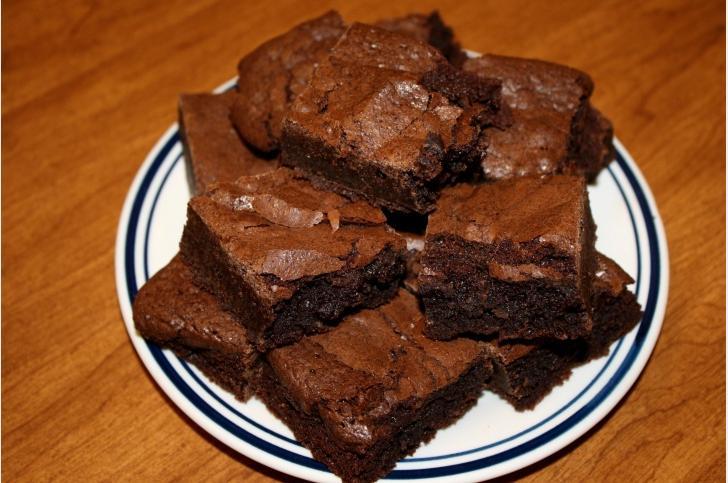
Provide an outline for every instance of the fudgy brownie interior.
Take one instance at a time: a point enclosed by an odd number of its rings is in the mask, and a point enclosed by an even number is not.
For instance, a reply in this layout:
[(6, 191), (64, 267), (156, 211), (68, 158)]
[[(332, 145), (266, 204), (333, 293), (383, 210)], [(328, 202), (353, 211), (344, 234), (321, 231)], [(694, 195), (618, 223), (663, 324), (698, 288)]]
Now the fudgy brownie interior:
[(419, 279), (419, 289), (427, 314), (427, 334), (440, 340), (464, 334), (497, 335), (501, 338), (547, 338), (566, 339), (584, 337), (591, 332), (590, 303), (590, 288), (594, 267), (594, 227), (591, 217), (584, 178), (569, 176), (555, 176), (546, 178), (522, 178), (481, 185), (460, 185), (445, 190), (435, 213), (430, 217)]
[(593, 331), (585, 339), (566, 341), (542, 341), (538, 344), (523, 342), (493, 342), (486, 344), (487, 354), (492, 358), (494, 373), (487, 387), (503, 397), (518, 410), (532, 409), (544, 396), (568, 377), (572, 368), (579, 364), (604, 355), (612, 343), (630, 331), (641, 319), (641, 310), (634, 294), (626, 288), (633, 281), (614, 261), (598, 252), (597, 257), (597, 268), (592, 283)]
[(246, 327), (252, 340), (261, 351), (296, 341), (305, 334), (329, 330), (347, 311), (380, 305), (391, 298), (404, 271), (405, 241), (385, 227), (381, 211), (363, 202), (352, 202), (335, 194), (320, 191), (288, 169), (281, 169), (255, 177), (244, 177), (233, 183), (217, 184), (205, 194), (193, 198), (188, 205), (188, 217), (181, 243), (181, 253), (195, 275), (196, 281), (216, 295), (226, 308), (232, 311)]

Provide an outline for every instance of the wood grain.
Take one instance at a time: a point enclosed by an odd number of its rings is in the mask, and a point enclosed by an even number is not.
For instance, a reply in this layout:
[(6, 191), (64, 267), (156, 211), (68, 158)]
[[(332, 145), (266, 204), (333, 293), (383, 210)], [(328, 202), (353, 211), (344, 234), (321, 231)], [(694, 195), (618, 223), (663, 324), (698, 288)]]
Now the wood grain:
[[(204, 434), (169, 403), (144, 370), (125, 334), (115, 295), (113, 257), (116, 228), (124, 196), (145, 154), (174, 119), (178, 93), (210, 90), (233, 75), (237, 60), (264, 40), (334, 6), (348, 19), (367, 20), (439, 7), (432, 1), (300, 2), (286, 0), (252, 3), (219, 0), (156, 2), (125, 2), (15, 0), (3, 3), (2, 176), (2, 475), (7, 481), (108, 480), (262, 481), (284, 477), (230, 452)], [(463, 1), (438, 5), (466, 47), (479, 51), (538, 57), (566, 63), (590, 72), (596, 83), (595, 104), (615, 122), (617, 134), (637, 160), (655, 194), (667, 230), (671, 264), (671, 286), (665, 325), (652, 359), (633, 390), (607, 420), (565, 451), (509, 477), (530, 480), (725, 480), (725, 5), (719, 1), (666, 0), (581, 2)]]

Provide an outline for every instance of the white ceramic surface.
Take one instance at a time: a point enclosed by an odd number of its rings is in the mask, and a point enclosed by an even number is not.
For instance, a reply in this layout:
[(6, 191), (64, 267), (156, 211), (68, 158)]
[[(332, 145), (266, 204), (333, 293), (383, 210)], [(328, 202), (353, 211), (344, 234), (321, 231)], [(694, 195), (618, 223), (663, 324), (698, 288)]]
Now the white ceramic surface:
[[(502, 475), (520, 469), (544, 458), (564, 447), (598, 423), (619, 402), (641, 373), (655, 345), (664, 316), (668, 286), (668, 257), (664, 229), (648, 186), (626, 149), (616, 139), (617, 157), (589, 189), (592, 210), (598, 227), (597, 248), (617, 261), (637, 281), (633, 287), (645, 312), (644, 318), (632, 332), (613, 345), (609, 355), (576, 369), (566, 383), (552, 391), (533, 411), (517, 412), (493, 394), (485, 393), (476, 406), (454, 425), (438, 433), (432, 441), (398, 464), (389, 478), (461, 481), (477, 481)], [(339, 480), (293, 439), (292, 433), (257, 400), (243, 404), (208, 380), (193, 367), (140, 338), (133, 327), (131, 304), (138, 288), (176, 254), (185, 218), (186, 202), (190, 196), (177, 126), (173, 125), (161, 138), (141, 167), (129, 191), (120, 219), (116, 248), (116, 281), (121, 310), (131, 341), (154, 379), (180, 409), (213, 436), (237, 451), (263, 464), (290, 475), (316, 481), (335, 481)]]

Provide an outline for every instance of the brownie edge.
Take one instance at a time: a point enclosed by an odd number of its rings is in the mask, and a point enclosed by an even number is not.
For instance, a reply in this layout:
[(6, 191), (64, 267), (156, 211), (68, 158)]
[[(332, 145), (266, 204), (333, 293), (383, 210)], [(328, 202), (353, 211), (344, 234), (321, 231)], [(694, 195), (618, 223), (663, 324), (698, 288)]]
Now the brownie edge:
[(422, 334), (423, 316), (414, 296), (401, 289), (391, 302), (376, 309), (362, 311), (351, 315), (329, 333), (304, 338), (295, 344), (268, 352), (259, 394), (272, 412), (282, 418), (302, 443), (344, 481), (370, 482), (386, 475), (399, 460), (430, 439), (436, 431), (452, 423), (476, 402), (492, 370), (479, 342), (465, 339), (443, 342), (429, 340)]
[(276, 151), (280, 145), (282, 118), (293, 100), (308, 83), (316, 65), (335, 43), (345, 29), (344, 21), (336, 11), (330, 11), (318, 17), (299, 24), (287, 32), (265, 42), (240, 60), (238, 67), (238, 82), (239, 92), (232, 106), (231, 119), (243, 139), (262, 152)]
[(520, 178), (475, 186), (463, 184), (445, 190), (438, 204), (438, 210), (430, 217), (418, 280), (420, 293), (426, 311), (428, 336), (444, 340), (463, 334), (496, 335), (502, 339), (536, 339), (540, 338), (573, 339), (587, 336), (591, 332), (590, 301), (591, 282), (594, 271), (594, 226), (589, 206), (585, 180), (576, 176), (555, 176), (544, 178)]
[(427, 14), (415, 13), (395, 18), (383, 19), (373, 24), (379, 28), (411, 36), (428, 43), (440, 51), (453, 65), (460, 66), (467, 57), (456, 40), (452, 28), (445, 24), (437, 9)]
[(404, 272), (405, 241), (386, 227), (381, 211), (362, 202), (353, 202), (337, 195), (319, 190), (290, 170), (281, 168), (276, 171), (255, 177), (240, 178), (237, 182), (218, 185), (203, 195), (195, 197), (188, 203), (188, 216), (180, 246), (182, 256), (191, 268), (196, 282), (217, 296), (223, 306), (236, 316), (260, 351), (294, 342), (304, 335), (328, 331), (350, 311), (382, 305), (392, 297)]
[(142, 337), (162, 347), (171, 349), (180, 357), (195, 365), (212, 380), (231, 392), (240, 400), (245, 400), (253, 393), (252, 384), (260, 367), (258, 353), (248, 339), (245, 329), (238, 324), (230, 314), (223, 310), (215, 297), (193, 284), (192, 273), (177, 254), (168, 265), (163, 268), (141, 287), (133, 302), (133, 315), (135, 326)]
[(200, 193), (216, 182), (233, 181), (242, 175), (254, 175), (273, 170), (277, 167), (277, 161), (260, 158), (245, 145), (234, 129), (230, 120), (231, 105), (238, 94), (232, 90), (219, 94), (182, 94), (179, 99), (178, 113), (179, 117), (180, 135), (187, 167), (188, 180), (193, 193)]
[(592, 282), (593, 329), (590, 335), (584, 339), (568, 341), (542, 341), (539, 345), (523, 342), (487, 343), (486, 349), (493, 362), (494, 374), (488, 385), (489, 389), (500, 395), (518, 410), (531, 409), (556, 386), (565, 381), (575, 366), (606, 355), (611, 345), (635, 327), (643, 314), (634, 294), (626, 288), (634, 281), (610, 257), (597, 253), (597, 269)]
[(293, 102), (283, 121), (282, 164), (293, 167), (332, 190), (348, 196), (365, 199), (370, 203), (396, 212), (426, 214), (432, 211), (443, 187), (475, 174), (482, 156), (481, 133), (484, 126), (495, 123), (500, 105), (500, 83), (463, 72), (450, 64), (437, 49), (415, 38), (370, 26), (354, 23), (315, 70), (310, 83)]

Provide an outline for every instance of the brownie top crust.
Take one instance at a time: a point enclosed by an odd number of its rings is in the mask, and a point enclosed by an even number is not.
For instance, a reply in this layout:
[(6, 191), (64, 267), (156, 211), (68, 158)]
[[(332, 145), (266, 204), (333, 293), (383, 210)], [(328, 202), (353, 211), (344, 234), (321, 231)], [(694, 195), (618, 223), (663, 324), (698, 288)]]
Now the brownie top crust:
[[(320, 191), (288, 169), (280, 168), (273, 172), (253, 177), (242, 177), (234, 183), (222, 183), (214, 186), (204, 195), (193, 198), (189, 204), (189, 210), (201, 219), (237, 265), (236, 269), (250, 275), (273, 275), (278, 281), (287, 282), (348, 268), (364, 267), (387, 245), (404, 251), (405, 241), (384, 226), (385, 219), (381, 211), (361, 201), (350, 201), (333, 193)], [(273, 299), (285, 299), (292, 294), (283, 287), (272, 294)]]
[(237, 211), (250, 213), (263, 218), (269, 223), (294, 228), (302, 228), (311, 227), (322, 222), (328, 222), (335, 232), (342, 223), (368, 225), (382, 225), (386, 220), (384, 214), (378, 209), (362, 201), (352, 201), (333, 193), (317, 189), (290, 169), (280, 168), (273, 172), (258, 176), (241, 177), (234, 182), (215, 185), (206, 194), (213, 200)]
[(439, 50), (446, 58), (456, 65), (460, 64), (465, 59), (459, 44), (454, 37), (453, 30), (444, 23), (438, 11), (433, 11), (428, 14), (415, 13), (400, 17), (380, 20), (374, 24), (376, 27), (410, 36), (427, 43)]
[(315, 66), (328, 52), (345, 30), (344, 22), (337, 12), (331, 11), (319, 17), (303, 23), (287, 32), (264, 43), (240, 61), (238, 67), (239, 78), (238, 80), (239, 94), (233, 107), (232, 119), (236, 127), (244, 139), (259, 150), (268, 152), (278, 148), (281, 135), (281, 123), (284, 114), (291, 102), (307, 86)]
[[(454, 67), (433, 47), (414, 38), (362, 24), (353, 24), (333, 48), (327, 59), (318, 65), (308, 87), (294, 101), (284, 121), (284, 139), (283, 162), (305, 170), (312, 169), (310, 174), (341, 183), (342, 178), (331, 179), (328, 170), (342, 169), (335, 160), (346, 160), (347, 176), (357, 178), (342, 180), (345, 186), (356, 186), (353, 191), (373, 202), (399, 211), (425, 213), (434, 207), (434, 198), (441, 185), (477, 164), (482, 154), (478, 144), (482, 124), (490, 122), (490, 113), (498, 109), (499, 84), (462, 73)], [(389, 196), (379, 192), (381, 180), (392, 180), (405, 195)], [(327, 159), (328, 166), (310, 168), (312, 157)]]
[[(436, 49), (415, 39), (362, 24), (353, 24), (332, 50), (328, 60), (318, 67), (309, 88), (293, 103), (289, 117), (295, 123), (305, 125), (310, 132), (328, 144), (336, 147), (343, 156), (352, 154), (376, 160), (388, 169), (402, 172), (410, 170), (429, 171), (427, 177), (436, 177), (440, 170), (436, 163), (428, 166), (420, 154), (429, 139), (439, 138), (445, 146), (458, 141), (453, 135), (464, 110), (449, 102), (445, 96), (430, 91), (418, 82), (422, 74), (436, 69), (445, 60)], [(467, 122), (461, 127), (467, 132), (460, 135), (464, 138), (472, 138), (475, 131)]]
[(461, 124), (463, 129), (473, 134), (461, 133), (462, 139), (474, 138), (474, 128), (467, 123), (458, 123), (464, 111), (437, 93), (432, 93), (418, 83), (418, 77), (407, 72), (364, 67), (354, 64), (336, 65), (329, 63), (320, 66), (312, 83), (312, 90), (298, 98), (292, 107), (290, 119), (306, 126), (311, 134), (336, 148), (344, 156), (354, 155), (374, 159), (386, 169), (402, 173), (415, 170), (427, 178), (434, 178), (442, 172), (439, 163), (421, 155), (424, 146), (431, 145), (432, 150), (441, 151), (442, 146), (458, 143), (456, 127)]
[(572, 131), (581, 109), (588, 110), (588, 100), (593, 90), (593, 82), (587, 74), (572, 68), (544, 61), (509, 57), (488, 54), (480, 57), (465, 60), (463, 67), (465, 71), (491, 78), (499, 79), (502, 83), (502, 101), (511, 109), (512, 123), (507, 129), (489, 131), (489, 144), (483, 166), (486, 177), (498, 179), (518, 176), (562, 173), (570, 168), (566, 164), (569, 154)]
[(597, 253), (597, 260), (595, 274), (593, 284), (593, 292), (595, 296), (602, 294), (606, 294), (615, 297), (622, 293), (628, 285), (634, 283), (634, 279), (629, 275), (612, 259), (600, 253)]
[(366, 446), (391, 434), (393, 427), (405, 422), (389, 416), (406, 406), (408, 414), (412, 414), (436, 392), (456, 380), (474, 364), (483, 362), (481, 344), (473, 340), (458, 339), (446, 342), (433, 341), (423, 335), (424, 317), (414, 296), (401, 289), (398, 294), (390, 303), (376, 309), (366, 310), (349, 316), (330, 332), (305, 338), (293, 345), (276, 349), (267, 354), (267, 359), (281, 382), (292, 395), (299, 409), (308, 413), (318, 413), (331, 432), (348, 443)]
[(438, 235), (453, 235), (469, 241), (490, 245), (506, 241), (521, 243), (534, 241), (557, 248), (560, 252), (574, 255), (578, 252), (583, 237), (585, 213), (588, 209), (585, 180), (578, 176), (554, 176), (543, 178), (527, 177), (501, 181), (495, 183), (476, 185), (461, 184), (444, 190), (439, 202), (437, 211), (431, 215), (427, 230), (427, 238)]
[(447, 61), (437, 49), (415, 37), (360, 23), (353, 23), (340, 38), (330, 53), (330, 58), (344, 62), (382, 69), (394, 70), (420, 74), (433, 70), (441, 63)]
[(231, 90), (221, 94), (182, 94), (179, 100), (179, 116), (182, 134), (187, 156), (192, 170), (195, 192), (202, 192), (211, 184), (220, 181), (232, 181), (243, 175), (254, 175), (275, 169), (277, 163), (271, 160), (261, 159), (248, 149), (235, 131), (230, 120), (230, 111), (237, 94)]
[(237, 354), (251, 361), (257, 357), (257, 352), (248, 340), (246, 330), (227, 312), (222, 309), (215, 297), (193, 284), (191, 272), (177, 254), (169, 264), (152, 277), (139, 291), (134, 301), (133, 312), (135, 325), (141, 335), (159, 343), (176, 343), (188, 347), (214, 350), (222, 353)]
[[(341, 37), (331, 50), (328, 60), (336, 66), (343, 63), (372, 68), (409, 73), (414, 75), (418, 82), (432, 91), (438, 92), (460, 107), (464, 107), (480, 103), (479, 110), (488, 109), (495, 110), (499, 107), (501, 83), (497, 78), (464, 71), (451, 65), (438, 49), (417, 37), (395, 31), (355, 22)], [(363, 68), (362, 73), (368, 72)], [(489, 105), (494, 102), (498, 105)]]

